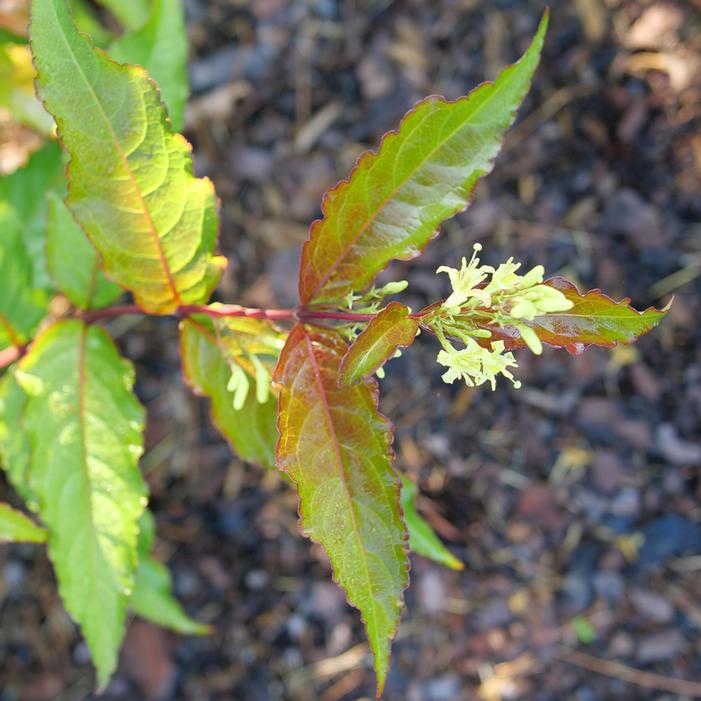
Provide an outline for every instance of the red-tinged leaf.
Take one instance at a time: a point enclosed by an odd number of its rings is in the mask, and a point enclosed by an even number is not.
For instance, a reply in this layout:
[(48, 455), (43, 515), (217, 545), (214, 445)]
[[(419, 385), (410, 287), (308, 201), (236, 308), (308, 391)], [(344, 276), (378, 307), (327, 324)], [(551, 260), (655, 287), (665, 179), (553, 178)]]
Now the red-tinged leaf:
[[(532, 328), (543, 343), (556, 348), (563, 348), (575, 355), (580, 354), (590, 345), (612, 347), (619, 343), (630, 343), (657, 326), (667, 312), (651, 307), (641, 312), (631, 308), (629, 298), (616, 302), (596, 288), (582, 294), (572, 282), (560, 277), (555, 277), (544, 283), (561, 291), (574, 305), (570, 310), (537, 317), (532, 322), (522, 322)], [(496, 328), (489, 326), (492, 336), (490, 340), (503, 339), (509, 350), (525, 347), (525, 344), (513, 327)]]
[(350, 347), (343, 358), (340, 371), (340, 382), (347, 385), (354, 384), (377, 371), (388, 360), (392, 358), (398, 349), (411, 345), (415, 339), (420, 323), (410, 316), (411, 310), (401, 303), (391, 302), (371, 321)]
[(466, 207), (477, 180), (491, 170), (505, 132), (514, 119), (517, 109), (527, 92), (540, 55), (548, 20), (546, 12), (530, 47), (518, 62), (504, 70), (494, 82), (480, 85), (468, 95), (452, 102), (435, 96), (423, 100), (403, 119), (398, 130), (386, 134), (377, 152), (368, 151), (360, 158), (349, 179), (341, 182), (326, 194), (322, 203), (323, 218), (312, 225), (310, 236), (303, 249), (299, 286), (302, 305), (339, 303), (351, 292), (364, 290), (391, 259), (406, 260), (415, 257), (435, 234), (440, 224)]
[(369, 379), (350, 387), (338, 387), (339, 364), (347, 349), (347, 344), (336, 331), (298, 325), (294, 327), (282, 352), (273, 378), (281, 387), (278, 424), (280, 433), (277, 454), (277, 466), (295, 481), (299, 493), (301, 525), (306, 535), (323, 546), (330, 558), (335, 580), (346, 591), (349, 602), (361, 612), (375, 660), (379, 693), (383, 688), (388, 668), (390, 645), (397, 629), (402, 603), (402, 593), (408, 583), (407, 533), (400, 511), (400, 481), (392, 465), (392, 430), (388, 420), (377, 411), (378, 391), (376, 380)]

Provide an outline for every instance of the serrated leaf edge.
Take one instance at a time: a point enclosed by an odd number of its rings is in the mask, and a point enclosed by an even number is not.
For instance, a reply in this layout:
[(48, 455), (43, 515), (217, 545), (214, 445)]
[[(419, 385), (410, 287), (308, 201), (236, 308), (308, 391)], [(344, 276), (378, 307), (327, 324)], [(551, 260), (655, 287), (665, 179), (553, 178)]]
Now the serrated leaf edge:
[[(399, 125), (382, 136), (377, 147), (366, 150), (357, 159), (349, 175), (324, 193), (321, 204), (321, 217), (311, 223), (308, 240), (304, 242), (301, 255), (300, 272), (304, 270), (307, 264), (307, 251), (320, 235), (320, 227), (329, 215), (329, 210), (334, 199), (340, 191), (349, 186), (353, 179), (367, 163), (378, 157), (386, 141), (392, 140), (398, 137), (407, 120), (412, 117), (423, 104), (435, 101), (443, 102), (446, 107), (468, 100), (478, 91), (488, 86), (495, 86), (497, 80), (484, 80), (464, 95), (452, 100), (447, 100), (444, 96), (433, 94), (419, 100), (401, 119)], [(337, 260), (332, 264), (311, 293), (306, 294), (302, 288), (302, 274), (299, 283), (299, 297), (303, 308), (307, 307), (328, 282), (342, 259), (341, 255)], [(427, 245), (439, 235), (441, 228), (440, 223), (423, 245), (405, 257), (396, 257), (395, 260), (410, 260), (422, 254)], [(376, 218), (377, 212), (369, 217), (355, 237), (345, 248), (343, 256), (347, 254)], [(484, 177), (492, 171), (501, 149), (501, 144), (497, 153), (490, 161), (489, 168), (481, 173), (480, 177)], [(408, 178), (396, 187), (377, 211), (384, 207), (397, 192), (410, 179)], [(538, 29), (539, 33), (544, 22), (546, 31), (549, 18), (549, 10), (546, 6)], [(462, 208), (456, 211), (453, 216), (465, 211), (471, 204), (474, 188)], [(528, 49), (519, 59), (505, 68), (505, 70), (519, 63), (527, 55)], [(431, 151), (424, 161), (428, 160), (444, 144), (440, 144)], [(541, 53), (545, 35), (545, 30), (537, 48), (537, 54)], [(529, 91), (532, 79), (527, 82), (525, 94)], [(519, 108), (520, 103), (513, 111), (514, 117)], [(378, 273), (387, 268), (389, 261)]]
[[(160, 108), (160, 121), (165, 131), (185, 147), (189, 156), (189, 169), (192, 174), (192, 146), (183, 135), (173, 130), (167, 107), (163, 101), (160, 89), (156, 82), (142, 66), (135, 64), (121, 63), (112, 59), (106, 51), (96, 46), (89, 35), (81, 31), (75, 23), (71, 9), (66, 8), (78, 34), (86, 41), (94, 52), (101, 55), (108, 63), (127, 72), (133, 71), (148, 82), (155, 91)], [(162, 267), (176, 307), (182, 305), (182, 299), (166, 257), (162, 242), (129, 163), (109, 121), (105, 116), (110, 136), (133, 184), (158, 252)], [(137, 292), (115, 280), (106, 272), (102, 253), (74, 215), (68, 201), (71, 190), (71, 167), (74, 159), (66, 147), (61, 136), (61, 129), (57, 129), (57, 138), (64, 152), (70, 156), (64, 168), (67, 186), (67, 195), (62, 200), (90, 242), (96, 252), (101, 270), (109, 280), (134, 296), (134, 301), (142, 310), (147, 311), (148, 306), (141, 303)], [(46, 111), (53, 117), (58, 127), (62, 126), (65, 120), (55, 117), (47, 108), (38, 83), (40, 74), (34, 55), (33, 42), (30, 34), (29, 41), (35, 73), (34, 84), (37, 97)], [(220, 233), (221, 221), (219, 216), (221, 203), (212, 180), (205, 176), (199, 179), (206, 183), (214, 195), (217, 227), (217, 234), (213, 240), (217, 241)], [(226, 259), (220, 256), (215, 256), (213, 249), (210, 253), (209, 275), (216, 266), (220, 278), (227, 265)], [(34, 3), (31, 4), (29, 19), (30, 28), (33, 21)], [(81, 68), (81, 73), (87, 85), (91, 85)], [(218, 279), (212, 281), (210, 293), (216, 286)], [(81, 67), (76, 59), (75, 66)], [(102, 108), (97, 98), (96, 103)], [(68, 49), (73, 53), (69, 44)]]
[[(409, 537), (401, 504), (401, 493), (402, 485), (400, 476), (394, 466), (396, 456), (393, 446), (395, 427), (392, 421), (385, 415), (379, 411), (379, 384), (373, 376), (366, 380), (376, 415), (386, 428), (384, 432), (386, 441), (387, 454), (393, 471), (395, 475), (395, 491), (401, 521), (403, 528), (402, 548), (405, 555), (406, 565), (403, 572), (405, 584), (403, 591), (409, 586), (411, 565), (410, 560)], [(281, 413), (282, 392), (278, 394), (278, 442), (276, 448), (276, 468), (287, 475), (297, 491), (298, 515), (300, 525), (305, 522), (304, 511), (298, 488), (298, 483), (291, 474), (278, 463), (278, 455), (282, 440)], [(351, 603), (344, 587), (338, 579), (335, 571), (332, 566), (332, 580), (342, 591), (349, 606), (359, 611), (362, 624), (367, 631), (367, 621), (363, 612)], [(387, 646), (390, 650), (392, 643), (396, 637), (402, 612), (407, 607), (403, 594), (400, 598), (397, 622), (392, 633), (387, 640)], [(296, 328), (301, 328), (309, 351), (313, 357), (313, 348), (306, 329), (307, 324), (298, 322), (288, 335), (287, 343), (292, 336)], [(323, 390), (318, 363), (314, 357), (315, 380)], [(384, 687), (384, 680), (377, 676), (377, 698), (381, 697)], [(333, 427), (328, 410), (328, 403), (324, 397), (324, 412)], [(319, 543), (312, 538), (305, 531), (305, 537), (314, 542)], [(320, 326), (318, 328), (328, 331), (328, 327)], [(352, 496), (348, 493), (348, 499), (352, 504)], [(277, 366), (272, 377), (276, 378)], [(282, 386), (273, 379), (274, 383), (280, 387)], [(284, 348), (280, 357), (283, 358)], [(325, 391), (321, 393), (325, 398)]]

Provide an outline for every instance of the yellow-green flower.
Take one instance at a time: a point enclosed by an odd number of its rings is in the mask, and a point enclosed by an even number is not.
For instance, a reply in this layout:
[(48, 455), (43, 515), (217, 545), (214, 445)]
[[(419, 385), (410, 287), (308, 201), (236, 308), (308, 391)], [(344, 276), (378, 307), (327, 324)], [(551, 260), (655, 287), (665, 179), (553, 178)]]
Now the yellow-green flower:
[(449, 344), (445, 344), (442, 350), (438, 353), (437, 362), (449, 369), (441, 376), (444, 381), (451, 384), (457, 379), (461, 379), (469, 386), (478, 386), (486, 382), (490, 383), (492, 390), (495, 390), (497, 375), (501, 374), (512, 382), (515, 387), (520, 387), (521, 383), (513, 377), (508, 367), (518, 367), (512, 352), (504, 352), (504, 341), (496, 341), (491, 343), (491, 349), (482, 347), (474, 339), (467, 337), (465, 341), (465, 348), (458, 350)]
[(468, 264), (466, 257), (462, 257), (462, 264), (460, 269), (451, 268), (447, 266), (442, 266), (437, 269), (437, 273), (448, 273), (453, 292), (443, 303), (443, 307), (447, 309), (452, 313), (459, 313), (460, 308), (471, 298), (477, 298), (481, 304), (487, 307), (491, 305), (491, 297), (483, 290), (478, 287), (486, 279), (488, 272), (485, 267), (481, 267), (477, 252), (481, 250), (481, 244), (475, 243), (473, 254)]
[(538, 284), (510, 297), (511, 306), (509, 311), (510, 317), (531, 321), (537, 316), (541, 316), (549, 313), (566, 311), (572, 308), (573, 304), (561, 291), (546, 285)]
[(514, 263), (513, 258), (509, 258), (506, 263), (500, 264), (496, 269), (490, 266), (485, 266), (485, 270), (491, 273), (491, 280), (485, 288), (486, 292), (492, 295), (509, 291), (514, 292), (542, 282), (543, 280), (544, 270), (543, 266), (536, 266), (524, 276), (519, 275), (515, 272), (521, 267), (521, 263)]

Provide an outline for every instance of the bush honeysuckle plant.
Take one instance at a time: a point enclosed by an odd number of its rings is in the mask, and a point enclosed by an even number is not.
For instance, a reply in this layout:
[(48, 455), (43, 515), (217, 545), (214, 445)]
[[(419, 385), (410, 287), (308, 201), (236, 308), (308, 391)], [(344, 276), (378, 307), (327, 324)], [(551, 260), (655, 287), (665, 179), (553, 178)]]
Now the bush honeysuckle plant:
[[(133, 391), (134, 372), (99, 322), (123, 314), (171, 315), (179, 318), (183, 372), (194, 392), (211, 400), (213, 421), (241, 458), (282, 472), (298, 492), (301, 529), (327, 552), (335, 580), (362, 616), (375, 662), (378, 694), (382, 693), (409, 575), (409, 549), (456, 569), (463, 568), (413, 507), (417, 486), (393, 467), (392, 426), (378, 410), (378, 385), (373, 375), (422, 331), (435, 341), (444, 381), (496, 387), (502, 376), (518, 387), (517, 350), (540, 354), (544, 344), (578, 354), (587, 346), (629, 343), (658, 324), (665, 310), (638, 311), (595, 290), (583, 294), (568, 280), (546, 277), (542, 265), (525, 271), (512, 258), (496, 267), (481, 264), (479, 245), (455, 267), (440, 266), (453, 288), (448, 297), (418, 311), (386, 298), (403, 292), (406, 282), (375, 287), (376, 276), (392, 261), (418, 257), (443, 222), (466, 207), (477, 180), (489, 172), (537, 67), (547, 25), (546, 13), (531, 44), (519, 61), (457, 101), (432, 96), (418, 103), (375, 150), (363, 154), (349, 178), (328, 192), (303, 250), (299, 276), (300, 305), (293, 309), (255, 309), (209, 301), (227, 262), (216, 254), (219, 209), (211, 181), (193, 176), (191, 148), (180, 134), (186, 93), (184, 23), (177, 0), (104, 2), (126, 30), (116, 39), (77, 1), (70, 14), (65, 0), (33, 0), (27, 47), (20, 36), (14, 45), (33, 57), (38, 101), (31, 107), (47, 134), (45, 146), (0, 185), (0, 441), (0, 458), (8, 479), (33, 515), (0, 504), (0, 539), (46, 544), (66, 609), (80, 627), (94, 658), (99, 688), (105, 686), (114, 670), (128, 611), (187, 634), (207, 633), (208, 627), (189, 618), (172, 596), (169, 570), (152, 556), (155, 527), (138, 461), (143, 451), (144, 411)], [(134, 302), (115, 303), (128, 292)]]

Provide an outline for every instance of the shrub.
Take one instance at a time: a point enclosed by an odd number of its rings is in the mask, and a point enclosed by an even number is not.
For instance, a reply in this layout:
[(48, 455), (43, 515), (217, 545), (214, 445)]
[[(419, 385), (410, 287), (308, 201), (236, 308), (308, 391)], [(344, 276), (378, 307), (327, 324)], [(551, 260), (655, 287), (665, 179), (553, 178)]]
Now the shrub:
[[(392, 426), (378, 410), (378, 384), (372, 376), (422, 332), (436, 339), (445, 381), (493, 388), (502, 376), (518, 387), (516, 351), (540, 354), (544, 344), (578, 354), (591, 344), (606, 346), (632, 341), (655, 326), (666, 312), (650, 308), (642, 313), (595, 290), (583, 293), (562, 277), (546, 279), (542, 265), (525, 272), (511, 259), (496, 267), (481, 264), (478, 245), (454, 267), (440, 266), (453, 287), (450, 296), (418, 311), (386, 298), (402, 294), (406, 282), (375, 287), (376, 276), (393, 260), (417, 257), (447, 219), (465, 208), (478, 179), (489, 172), (537, 67), (548, 21), (544, 15), (533, 42), (519, 61), (457, 101), (429, 97), (416, 105), (374, 151), (365, 153), (347, 179), (328, 192), (303, 250), (299, 276), (299, 307), (272, 311), (209, 302), (227, 261), (215, 254), (219, 212), (212, 182), (193, 176), (190, 146), (179, 134), (186, 92), (184, 23), (177, 1), (157, 0), (150, 16), (133, 16), (130, 3), (114, 5), (129, 31), (103, 51), (80, 33), (63, 0), (34, 0), (29, 34), (39, 100), (53, 119), (68, 162), (64, 181), (62, 152), (50, 138), (25, 168), (4, 181), (0, 210), (0, 364), (7, 369), (0, 381), (0, 456), (8, 478), (37, 520), (7, 505), (0, 505), (0, 535), (4, 541), (46, 542), (65, 607), (80, 627), (94, 658), (99, 686), (104, 687), (115, 668), (128, 610), (184, 633), (206, 633), (208, 628), (190, 619), (172, 597), (169, 571), (153, 558), (154, 522), (139, 464), (143, 446), (144, 411), (133, 392), (134, 372), (98, 321), (123, 313), (179, 317), (183, 370), (194, 392), (210, 398), (214, 423), (242, 458), (285, 473), (298, 493), (301, 529), (327, 551), (335, 580), (361, 614), (374, 656), (379, 695), (383, 688), (408, 578), (409, 548), (457, 570), (462, 567), (413, 508), (416, 486), (393, 467)], [(45, 324), (49, 302), (56, 293), (70, 300), (65, 313)], [(127, 291), (134, 303), (113, 306)]]

